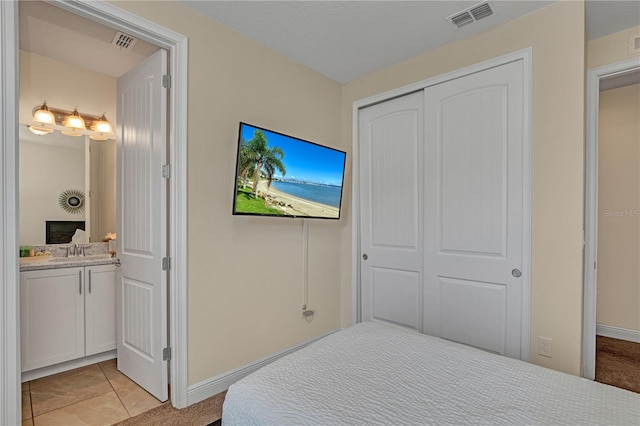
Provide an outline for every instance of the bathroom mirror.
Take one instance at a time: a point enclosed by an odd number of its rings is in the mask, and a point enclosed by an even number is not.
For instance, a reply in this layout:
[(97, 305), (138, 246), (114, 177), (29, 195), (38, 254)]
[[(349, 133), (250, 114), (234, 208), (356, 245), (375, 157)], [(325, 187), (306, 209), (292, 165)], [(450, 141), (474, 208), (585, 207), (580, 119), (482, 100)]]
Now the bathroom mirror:
[[(75, 227), (83, 221), (86, 234), (85, 242), (101, 242), (107, 233), (116, 231), (115, 180), (116, 163), (115, 140), (95, 141), (86, 136), (75, 137), (63, 135), (58, 131), (42, 136), (37, 136), (30, 132), (25, 125), (20, 125), (20, 162), (19, 166), (20, 188), (19, 194), (20, 210), (20, 245), (34, 245), (45, 244), (51, 223), (73, 223)], [(62, 196), (67, 201), (66, 206), (61, 205)]]

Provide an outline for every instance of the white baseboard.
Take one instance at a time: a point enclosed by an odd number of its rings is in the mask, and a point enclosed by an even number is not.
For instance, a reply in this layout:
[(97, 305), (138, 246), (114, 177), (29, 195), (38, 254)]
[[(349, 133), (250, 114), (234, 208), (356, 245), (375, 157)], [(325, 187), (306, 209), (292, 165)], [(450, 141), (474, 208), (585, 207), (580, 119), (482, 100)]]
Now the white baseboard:
[(105, 352), (57, 364), (28, 371), (22, 373), (21, 378), (22, 382), (29, 381), (66, 371), (77, 368), (116, 358), (117, 354), (117, 350), (113, 350)]
[(246, 365), (195, 384), (188, 387), (187, 398), (187, 405), (192, 405), (226, 390), (234, 383), (266, 365), (288, 354), (296, 351), (308, 345), (313, 342), (336, 332), (338, 329), (299, 344)]
[(596, 324), (596, 335), (598, 335), (617, 339), (640, 343), (640, 331), (636, 330), (623, 328), (602, 324)]

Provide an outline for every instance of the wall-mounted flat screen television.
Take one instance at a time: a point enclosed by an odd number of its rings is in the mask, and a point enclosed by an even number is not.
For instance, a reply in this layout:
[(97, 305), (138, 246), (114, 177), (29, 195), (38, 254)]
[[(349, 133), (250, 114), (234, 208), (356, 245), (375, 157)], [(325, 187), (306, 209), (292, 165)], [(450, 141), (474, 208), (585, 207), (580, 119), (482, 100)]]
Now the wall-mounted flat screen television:
[(333, 219), (340, 219), (342, 193), (346, 156), (345, 152), (266, 129), (241, 122), (239, 127), (237, 159), (233, 211), (233, 215), (254, 215), (265, 216)]

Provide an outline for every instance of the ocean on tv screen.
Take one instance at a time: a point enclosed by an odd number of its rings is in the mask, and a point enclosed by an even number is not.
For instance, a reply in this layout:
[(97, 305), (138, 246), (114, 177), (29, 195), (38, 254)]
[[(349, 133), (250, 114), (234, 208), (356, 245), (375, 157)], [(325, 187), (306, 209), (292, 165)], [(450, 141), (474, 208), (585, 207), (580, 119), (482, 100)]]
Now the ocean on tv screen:
[(307, 200), (338, 208), (340, 207), (341, 195), (341, 187), (325, 185), (304, 183), (283, 181), (273, 181), (272, 186), (285, 193)]

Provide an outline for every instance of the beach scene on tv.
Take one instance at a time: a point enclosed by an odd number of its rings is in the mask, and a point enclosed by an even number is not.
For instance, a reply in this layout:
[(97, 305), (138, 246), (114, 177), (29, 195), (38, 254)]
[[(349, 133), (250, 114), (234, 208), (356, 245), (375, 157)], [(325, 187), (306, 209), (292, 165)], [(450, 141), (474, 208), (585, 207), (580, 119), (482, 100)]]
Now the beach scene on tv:
[(264, 215), (339, 219), (345, 159), (345, 153), (340, 151), (249, 125), (241, 122), (239, 138), (238, 164), (234, 213)]

